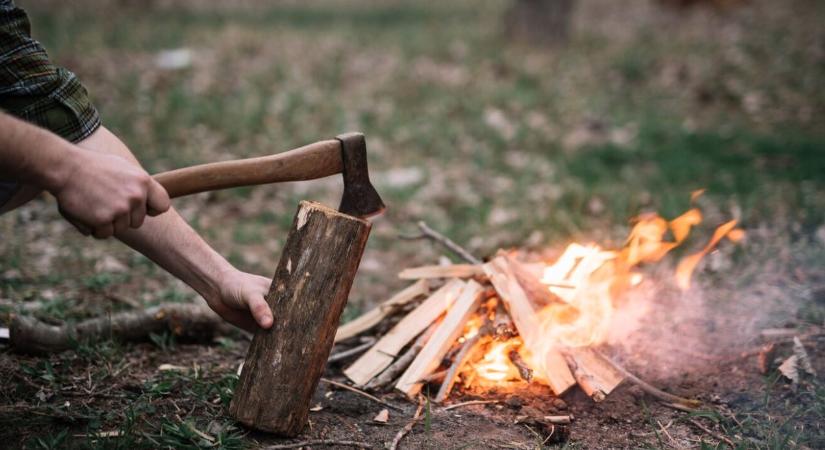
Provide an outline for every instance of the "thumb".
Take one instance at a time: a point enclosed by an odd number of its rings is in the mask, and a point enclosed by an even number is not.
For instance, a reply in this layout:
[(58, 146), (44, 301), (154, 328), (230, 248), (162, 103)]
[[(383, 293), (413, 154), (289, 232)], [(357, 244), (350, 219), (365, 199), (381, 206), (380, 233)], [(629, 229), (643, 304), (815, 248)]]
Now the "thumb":
[(168, 194), (163, 186), (159, 184), (153, 177), (150, 181), (147, 198), (147, 214), (151, 216), (156, 216), (165, 212), (170, 208), (170, 199)]
[(270, 328), (273, 323), (273, 317), (272, 312), (264, 297), (258, 294), (253, 294), (248, 301), (248, 306), (253, 317), (260, 327), (266, 329)]

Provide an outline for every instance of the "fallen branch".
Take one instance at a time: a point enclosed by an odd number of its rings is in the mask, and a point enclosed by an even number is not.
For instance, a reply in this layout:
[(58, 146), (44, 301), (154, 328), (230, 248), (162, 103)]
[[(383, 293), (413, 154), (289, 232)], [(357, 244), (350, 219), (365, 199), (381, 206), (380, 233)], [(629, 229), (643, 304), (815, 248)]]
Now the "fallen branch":
[(320, 381), (358, 394), (378, 403), (398, 411), (403, 411), (400, 407), (393, 405), (359, 389), (353, 387), (336, 381), (324, 378), (321, 378)]
[(389, 447), (389, 450), (397, 450), (399, 444), (405, 435), (409, 433), (420, 418), (424, 405), (424, 399), (422, 396), (419, 400), (419, 404), (413, 417), (395, 436)]
[(500, 400), (472, 400), (451, 405), (443, 408), (443, 411), (446, 411), (462, 407), (474, 405), (490, 404), (495, 403), (500, 403)]
[(511, 349), (508, 353), (508, 358), (516, 367), (518, 369), (519, 375), (523, 380), (527, 382), (531, 382), (533, 377), (533, 371), (527, 364), (516, 349)]
[(426, 238), (430, 239), (442, 245), (447, 249), (471, 264), (478, 265), (482, 264), (482, 261), (474, 256), (465, 249), (450, 239), (438, 232), (432, 229), (423, 221), (419, 221), (417, 225), (422, 234), (411, 236), (406, 236), (404, 235), (398, 236), (402, 239), (412, 240)]
[(724, 442), (730, 446), (730, 448), (737, 448), (733, 441), (727, 437), (706, 427), (697, 421), (693, 419), (687, 419), (689, 423), (693, 424), (695, 426), (709, 435), (715, 438), (720, 441)]
[(359, 354), (365, 351), (375, 344), (376, 340), (375, 338), (367, 338), (364, 343), (351, 349), (339, 352), (332, 355), (328, 358), (327, 363), (331, 363), (343, 360), (348, 358)]
[(85, 320), (75, 324), (66, 324), (59, 326), (50, 325), (28, 316), (13, 315), (10, 328), (10, 343), (15, 350), (25, 353), (52, 353), (74, 348), (78, 343), (91, 342), (111, 339), (129, 341), (146, 339), (150, 334), (168, 332), (180, 338), (202, 341), (209, 341), (217, 334), (227, 334), (239, 331), (224, 321), (205, 305), (195, 304), (171, 303), (135, 311), (120, 312), (109, 316)]
[(272, 445), (263, 448), (266, 450), (287, 449), (317, 446), (340, 446), (369, 449), (373, 447), (370, 444), (362, 442), (345, 440), (312, 440), (287, 444)]
[(699, 400), (689, 399), (671, 394), (663, 391), (653, 386), (642, 380), (609, 358), (599, 352), (594, 350), (595, 353), (601, 356), (617, 370), (621, 373), (631, 382), (635, 384), (645, 392), (654, 397), (667, 403), (675, 403), (694, 408), (701, 406), (701, 402)]
[(552, 415), (550, 416), (544, 416), (543, 420), (548, 423), (555, 424), (570, 424), (574, 418), (570, 415)]

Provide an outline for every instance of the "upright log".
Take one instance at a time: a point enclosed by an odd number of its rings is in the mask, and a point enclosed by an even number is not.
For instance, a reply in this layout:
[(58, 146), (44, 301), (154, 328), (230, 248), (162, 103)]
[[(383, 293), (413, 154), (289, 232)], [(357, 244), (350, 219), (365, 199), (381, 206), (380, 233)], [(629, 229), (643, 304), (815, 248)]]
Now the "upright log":
[(275, 319), (270, 330), (258, 330), (252, 342), (230, 408), (230, 414), (239, 422), (253, 428), (286, 436), (295, 436), (303, 430), (308, 418), (309, 403), (321, 376), (331, 349), (339, 319), (344, 307), (370, 231), (370, 223), (364, 220), (346, 215), (317, 203), (301, 202), (297, 212), (267, 298)]

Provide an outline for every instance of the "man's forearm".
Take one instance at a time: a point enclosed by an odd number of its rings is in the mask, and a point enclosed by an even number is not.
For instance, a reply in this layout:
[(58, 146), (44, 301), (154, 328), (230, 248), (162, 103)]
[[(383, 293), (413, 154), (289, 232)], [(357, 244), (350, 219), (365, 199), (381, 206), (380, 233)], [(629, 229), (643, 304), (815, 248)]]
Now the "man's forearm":
[[(205, 298), (218, 295), (216, 281), (221, 279), (221, 273), (232, 269), (228, 262), (208, 245), (185, 221), (174, 209), (170, 208), (166, 213), (155, 217), (147, 217), (143, 225), (137, 229), (131, 229), (116, 235), (117, 238), (146, 256), (194, 289)], [(79, 147), (92, 151), (109, 153), (125, 158), (137, 165), (138, 161), (125, 145), (107, 129), (103, 127), (87, 139), (79, 143)]]
[(53, 191), (59, 187), (71, 174), (70, 162), (74, 151), (71, 144), (51, 132), (28, 123), (0, 111), (0, 177), (6, 179), (34, 185), (44, 190)]

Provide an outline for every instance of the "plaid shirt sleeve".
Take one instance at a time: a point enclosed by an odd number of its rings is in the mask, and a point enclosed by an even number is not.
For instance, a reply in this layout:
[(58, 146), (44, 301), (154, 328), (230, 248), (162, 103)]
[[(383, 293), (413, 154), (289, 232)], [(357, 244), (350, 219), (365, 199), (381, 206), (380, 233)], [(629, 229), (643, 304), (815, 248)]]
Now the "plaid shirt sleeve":
[(15, 6), (12, 0), (0, 0), (0, 109), (29, 122), (49, 130), (72, 142), (77, 142), (89, 136), (101, 125), (99, 115), (89, 98), (86, 90), (73, 73), (50, 62), (47, 53), (40, 43), (31, 37), (29, 21), (25, 11)]

